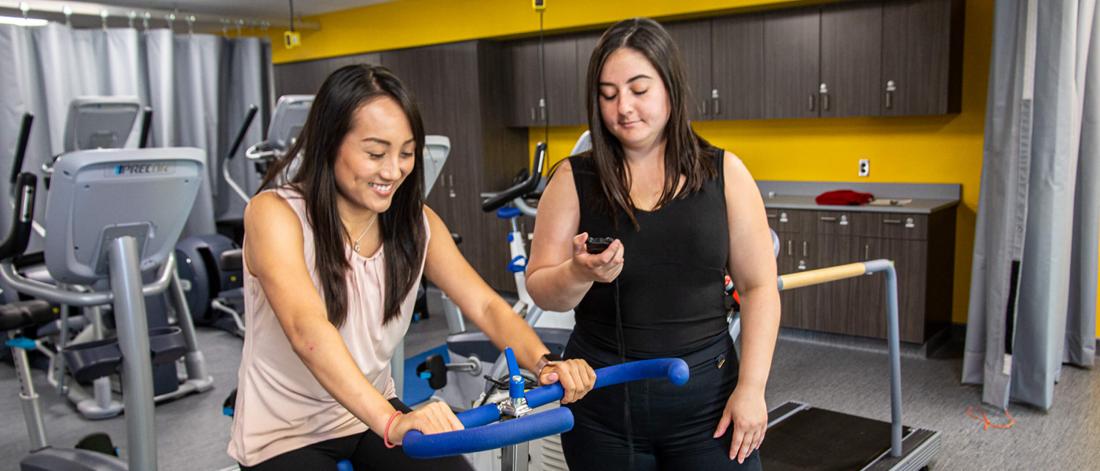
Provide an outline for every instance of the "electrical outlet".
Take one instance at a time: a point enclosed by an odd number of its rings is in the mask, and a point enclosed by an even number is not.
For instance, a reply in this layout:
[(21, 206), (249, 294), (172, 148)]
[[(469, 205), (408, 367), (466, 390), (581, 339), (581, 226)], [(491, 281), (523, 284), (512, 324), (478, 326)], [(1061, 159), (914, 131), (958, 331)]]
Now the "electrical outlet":
[(859, 159), (858, 176), (860, 177), (869, 177), (869, 159)]

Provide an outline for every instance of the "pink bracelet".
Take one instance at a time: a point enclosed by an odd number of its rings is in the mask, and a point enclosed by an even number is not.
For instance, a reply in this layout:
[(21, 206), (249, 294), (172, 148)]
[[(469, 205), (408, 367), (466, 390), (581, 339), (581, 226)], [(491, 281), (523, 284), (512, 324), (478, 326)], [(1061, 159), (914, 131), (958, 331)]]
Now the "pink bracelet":
[(385, 427), (383, 437), (384, 441), (384, 445), (389, 449), (395, 448), (397, 445), (393, 444), (389, 439), (388, 436), (391, 426), (396, 418), (404, 413), (400, 411), (394, 411), (389, 418)]

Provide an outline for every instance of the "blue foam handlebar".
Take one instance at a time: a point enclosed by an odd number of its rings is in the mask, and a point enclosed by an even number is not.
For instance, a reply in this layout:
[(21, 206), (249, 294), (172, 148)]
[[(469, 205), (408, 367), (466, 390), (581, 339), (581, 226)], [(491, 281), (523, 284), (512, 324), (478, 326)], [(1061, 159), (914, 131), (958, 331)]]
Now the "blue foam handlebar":
[[(597, 379), (593, 389), (644, 379), (649, 379), (667, 377), (669, 381), (678, 386), (685, 384), (689, 379), (690, 371), (685, 361), (678, 358), (664, 358), (660, 359), (641, 360), (602, 368), (595, 371)], [(564, 391), (559, 382), (530, 390), (526, 393), (528, 406), (534, 408), (561, 399)]]
[[(414, 458), (435, 458), (494, 449), (567, 431), (573, 427), (573, 415), (567, 408), (560, 408), (507, 421), (494, 423), (500, 419), (500, 411), (495, 404), (488, 404), (456, 414), (467, 429), (430, 435), (425, 435), (415, 430), (407, 432), (402, 443), (405, 453)], [(596, 370), (597, 379), (594, 389), (637, 380), (667, 377), (674, 385), (683, 385), (689, 380), (690, 371), (685, 361), (678, 358), (665, 358), (631, 362), (607, 367)], [(562, 398), (564, 391), (560, 384), (556, 383), (526, 391), (527, 403), (532, 409)]]
[(444, 457), (499, 448), (567, 431), (573, 427), (574, 423), (572, 412), (564, 407), (528, 416), (519, 419), (505, 421), (459, 431), (455, 431), (429, 435), (424, 435), (414, 430), (406, 433), (403, 445), (405, 453), (411, 457), (421, 459)]

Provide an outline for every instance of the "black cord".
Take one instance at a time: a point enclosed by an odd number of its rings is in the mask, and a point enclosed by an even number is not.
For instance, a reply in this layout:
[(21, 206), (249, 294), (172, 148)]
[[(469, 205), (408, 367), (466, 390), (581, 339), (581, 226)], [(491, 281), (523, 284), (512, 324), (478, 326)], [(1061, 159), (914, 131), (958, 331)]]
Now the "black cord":
[(294, 33), (294, 5), (293, 0), (289, 0), (290, 15), (289, 19), (290, 27), (290, 31)]
[(544, 126), (544, 140), (549, 146), (549, 119), (550, 115), (548, 94), (547, 89), (547, 82), (545, 62), (544, 41), (544, 11), (539, 9), (539, 53), (540, 73), (542, 93), (542, 107), (545, 113)]
[[(628, 460), (629, 464), (628, 469), (634, 469), (634, 449), (632, 428), (631, 405), (631, 401), (629, 387), (629, 383), (624, 383), (624, 423), (628, 448)], [(626, 355), (625, 336), (623, 328), (620, 301), (619, 280), (617, 277), (614, 282), (614, 295), (616, 319), (616, 330), (618, 349), (621, 363), (626, 363)]]

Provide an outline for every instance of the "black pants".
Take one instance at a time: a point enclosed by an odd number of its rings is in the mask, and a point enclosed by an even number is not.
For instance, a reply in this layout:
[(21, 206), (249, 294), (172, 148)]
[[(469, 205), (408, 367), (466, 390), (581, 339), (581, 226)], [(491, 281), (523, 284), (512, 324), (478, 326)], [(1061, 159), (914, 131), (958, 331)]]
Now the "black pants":
[[(271, 458), (255, 466), (250, 467), (240, 466), (242, 471), (254, 470), (261, 471), (295, 470), (335, 470), (338, 462), (345, 460), (351, 461), (354, 471), (382, 470), (423, 471), (448, 470), (472, 471), (465, 459), (460, 456), (426, 460), (415, 459), (406, 455), (401, 447), (386, 449), (382, 437), (370, 430), (360, 434), (328, 440), (284, 453)], [(389, 401), (397, 409), (407, 413), (412, 410), (396, 398)]]
[[(712, 438), (726, 403), (736, 384), (739, 364), (729, 336), (724, 333), (709, 345), (693, 353), (681, 356), (690, 366), (690, 381), (682, 386), (674, 386), (665, 379), (628, 382), (630, 407), (631, 443), (627, 441), (624, 386), (615, 386), (593, 390), (579, 402), (567, 405), (574, 413), (575, 425), (571, 431), (562, 435), (562, 446), (570, 471), (663, 470), (761, 470), (759, 452), (753, 452), (742, 465), (729, 458), (733, 426), (719, 439)], [(617, 353), (593, 347), (574, 332), (565, 351), (565, 358), (584, 358), (594, 369), (620, 363)]]

